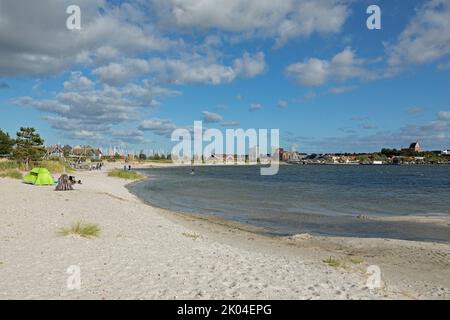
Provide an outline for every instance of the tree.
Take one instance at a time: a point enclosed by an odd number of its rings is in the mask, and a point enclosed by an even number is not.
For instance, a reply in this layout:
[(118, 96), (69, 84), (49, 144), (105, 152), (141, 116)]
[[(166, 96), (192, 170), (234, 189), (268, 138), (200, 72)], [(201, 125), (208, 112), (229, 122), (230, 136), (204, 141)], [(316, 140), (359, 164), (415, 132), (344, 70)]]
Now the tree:
[(62, 148), (64, 157), (69, 157), (69, 156), (72, 151), (72, 147), (70, 145), (66, 145)]
[(142, 149), (139, 155), (139, 160), (145, 161), (147, 158), (147, 157), (143, 150)]
[(19, 132), (16, 133), (17, 137), (15, 141), (15, 147), (13, 151), (13, 155), (15, 159), (26, 164), (26, 169), (29, 170), (29, 163), (32, 161), (40, 161), (45, 154), (44, 141), (36, 131), (34, 128), (27, 128), (21, 127)]
[(10, 138), (9, 134), (4, 132), (1, 129), (0, 132), (0, 155), (7, 155), (11, 154), (13, 146), (14, 146), (14, 140)]
[(381, 154), (382, 154), (388, 157), (398, 156), (400, 155), (400, 151), (396, 149), (392, 149), (384, 148), (381, 150)]

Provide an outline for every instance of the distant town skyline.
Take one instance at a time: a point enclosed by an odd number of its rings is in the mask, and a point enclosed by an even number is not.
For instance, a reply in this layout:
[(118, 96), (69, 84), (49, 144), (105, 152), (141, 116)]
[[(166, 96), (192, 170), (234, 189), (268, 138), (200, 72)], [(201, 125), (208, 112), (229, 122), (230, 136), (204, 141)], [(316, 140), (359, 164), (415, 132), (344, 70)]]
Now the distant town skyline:
[[(195, 0), (108, 1), (104, 0), (38, 1), (24, 4), (11, 0), (1, 0), (0, 5), (0, 128), (13, 136), (20, 126), (36, 128), (48, 145), (55, 144), (114, 146), (128, 150), (171, 150), (170, 133), (177, 128), (188, 128), (197, 120), (202, 120), (207, 128), (280, 129), (280, 145), (286, 149), (296, 148), (299, 152), (316, 153), (376, 152), (384, 148), (407, 148), (416, 140), (424, 150), (446, 150), (450, 148), (450, 2), (442, 0), (387, 1), (307, 0), (264, 1), (250, 0), (221, 1), (220, 6), (209, 0), (194, 5)], [(382, 10), (381, 30), (369, 30), (366, 25), (368, 5), (378, 5)], [(68, 5), (78, 5), (81, 11), (81, 30), (67, 30)]]

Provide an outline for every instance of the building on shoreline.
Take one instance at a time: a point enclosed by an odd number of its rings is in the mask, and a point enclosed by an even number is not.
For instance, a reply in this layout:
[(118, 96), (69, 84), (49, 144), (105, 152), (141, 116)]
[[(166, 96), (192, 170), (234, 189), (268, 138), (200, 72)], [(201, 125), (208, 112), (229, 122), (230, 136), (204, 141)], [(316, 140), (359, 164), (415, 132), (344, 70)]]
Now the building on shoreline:
[(417, 153), (421, 152), (421, 148), (419, 144), (419, 142), (413, 142), (415, 143), (411, 143), (409, 148), (401, 149), (401, 152), (404, 153)]

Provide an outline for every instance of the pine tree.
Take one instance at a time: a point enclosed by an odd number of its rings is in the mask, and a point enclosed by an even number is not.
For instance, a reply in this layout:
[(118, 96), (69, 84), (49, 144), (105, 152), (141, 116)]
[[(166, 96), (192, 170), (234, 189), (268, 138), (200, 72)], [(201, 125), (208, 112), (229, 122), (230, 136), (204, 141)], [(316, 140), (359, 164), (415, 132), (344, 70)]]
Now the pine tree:
[(36, 131), (34, 128), (27, 128), (21, 127), (19, 132), (16, 133), (17, 137), (15, 141), (15, 147), (13, 151), (13, 155), (15, 159), (26, 164), (26, 168), (28, 171), (30, 162), (38, 161), (42, 159), (45, 154), (44, 141)]
[(10, 138), (9, 134), (4, 132), (1, 129), (0, 132), (0, 155), (10, 155), (12, 151), (12, 149), (14, 145), (14, 140)]

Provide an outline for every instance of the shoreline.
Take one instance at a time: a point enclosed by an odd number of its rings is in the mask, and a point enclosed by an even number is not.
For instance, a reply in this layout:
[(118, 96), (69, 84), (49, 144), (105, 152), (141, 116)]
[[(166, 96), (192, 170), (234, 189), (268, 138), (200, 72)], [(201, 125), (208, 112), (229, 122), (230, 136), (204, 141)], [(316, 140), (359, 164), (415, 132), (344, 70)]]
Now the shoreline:
[[(214, 223), (216, 221), (222, 221), (221, 223), (232, 223), (241, 226), (242, 229), (249, 229), (256, 230), (260, 233), (270, 236), (279, 237), (287, 237), (305, 233), (320, 237), (331, 237), (375, 239), (386, 238), (394, 240), (400, 240), (436, 243), (450, 244), (449, 230), (450, 224), (450, 215), (440, 214), (434, 214), (422, 215), (418, 214), (404, 215), (361, 215), (349, 214), (335, 215), (304, 213), (299, 213), (296, 219), (297, 226), (287, 228), (283, 225), (272, 227), (268, 225), (246, 222), (246, 220), (228, 219), (224, 213), (214, 214), (207, 212), (197, 211), (186, 207), (185, 210), (167, 207), (153, 203), (149, 200), (144, 199), (138, 190), (132, 190), (135, 185), (151, 181), (153, 177), (144, 173), (145, 178), (141, 180), (127, 184), (126, 187), (128, 191), (138, 198), (144, 203), (156, 208), (179, 214), (187, 215), (201, 219), (210, 220)], [(321, 230), (318, 229), (313, 231), (307, 226), (311, 224), (322, 225)], [(338, 232), (334, 233), (333, 228), (341, 228)], [(138, 168), (155, 170), (159, 168)], [(344, 229), (346, 228), (354, 231), (348, 231)], [(392, 230), (387, 232), (384, 230)]]
[[(450, 299), (450, 246), (443, 244), (381, 239), (336, 238), (301, 235), (290, 237), (271, 237), (219, 219), (215, 223), (191, 216), (153, 207), (134, 196), (126, 188), (127, 182), (106, 176), (105, 172), (76, 172), (84, 182), (76, 191), (64, 193), (53, 192), (53, 188), (43, 188), (24, 185), (17, 181), (1, 178), (0, 192), (6, 196), (2, 210), (5, 221), (0, 242), (2, 249), (0, 253), (0, 299), (28, 298), (33, 299), (207, 299), (436, 299)], [(98, 239), (56, 236), (56, 230), (78, 220), (99, 224), (103, 232)], [(66, 267), (78, 263), (82, 270), (82, 290), (69, 292), (66, 287)], [(383, 273), (384, 288), (370, 291), (365, 285), (367, 280), (366, 267), (373, 264), (379, 265)], [(323, 262), (330, 257), (344, 261), (343, 266), (337, 268)]]
[[(125, 187), (129, 192), (145, 205), (165, 212), (172, 215), (183, 217), (187, 217), (227, 227), (232, 227), (240, 230), (260, 234), (258, 235), (274, 238), (289, 238), (307, 234), (314, 237), (333, 238), (368, 239), (383, 239), (404, 241), (447, 244), (450, 245), (450, 241), (440, 240), (413, 240), (392, 238), (380, 237), (341, 236), (336, 235), (300, 233), (286, 234), (280, 234), (269, 230), (267, 227), (259, 226), (235, 220), (232, 220), (210, 214), (198, 213), (165, 208), (141, 198), (128, 189), (133, 185), (144, 181), (129, 182)], [(357, 216), (349, 215), (342, 218), (360, 219), (364, 221), (394, 223), (410, 223), (418, 227), (425, 225), (440, 227), (446, 227), (450, 226), (450, 216), (438, 215), (419, 215), (391, 216), (387, 217), (379, 216)], [(329, 216), (316, 214), (305, 214), (305, 216), (317, 216), (322, 218), (326, 218)], [(338, 219), (341, 217), (332, 217)], [(148, 177), (143, 180), (148, 180)]]

